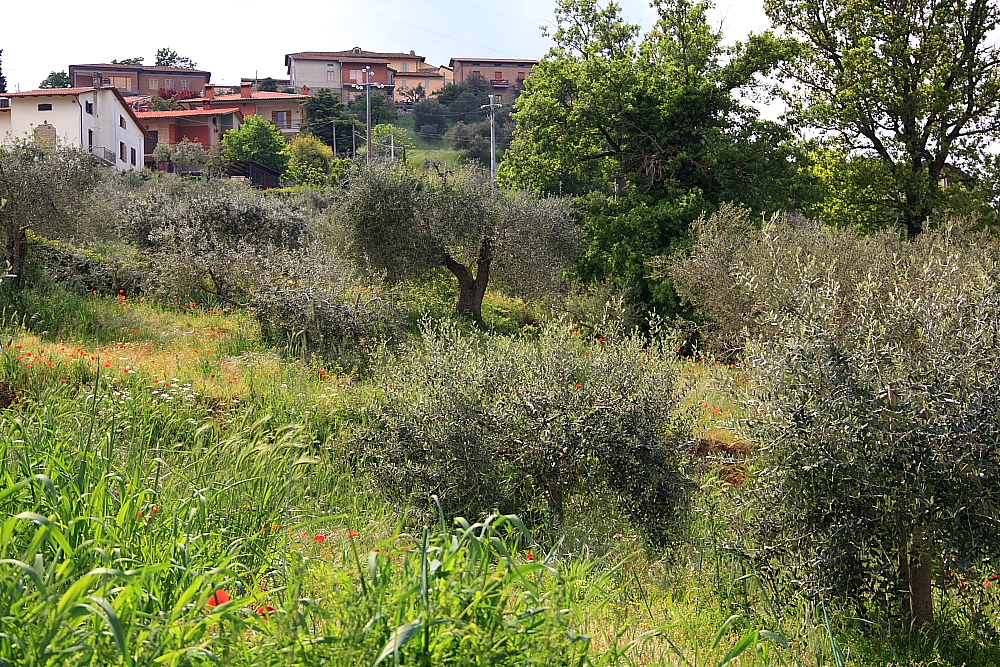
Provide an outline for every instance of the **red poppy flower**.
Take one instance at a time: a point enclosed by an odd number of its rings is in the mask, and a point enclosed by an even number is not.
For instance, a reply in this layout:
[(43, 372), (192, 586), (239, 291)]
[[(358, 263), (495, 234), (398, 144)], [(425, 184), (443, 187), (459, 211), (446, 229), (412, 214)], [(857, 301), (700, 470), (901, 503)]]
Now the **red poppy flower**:
[(533, 553), (530, 552), (526, 554), (526, 556), (527, 560), (532, 561), (533, 561), (535, 557)]
[(277, 610), (274, 606), (267, 605), (257, 608), (257, 614), (266, 620), (269, 616), (272, 613)]
[(229, 602), (231, 598), (227, 591), (223, 590), (218, 590), (209, 599), (207, 603), (209, 607), (215, 607)]
[(348, 533), (348, 536), (354, 538), (359, 537), (359, 533), (353, 531)]
[(316, 535), (314, 539), (315, 539), (316, 542), (325, 542), (326, 540), (326, 536), (324, 535)]

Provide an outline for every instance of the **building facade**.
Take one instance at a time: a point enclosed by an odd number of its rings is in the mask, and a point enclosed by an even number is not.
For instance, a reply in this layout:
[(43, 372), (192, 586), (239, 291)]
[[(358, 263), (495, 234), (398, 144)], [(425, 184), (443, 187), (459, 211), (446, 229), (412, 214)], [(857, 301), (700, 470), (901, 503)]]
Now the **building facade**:
[(186, 68), (106, 64), (82, 64), (69, 66), (69, 76), (72, 87), (113, 86), (125, 95), (152, 95), (161, 90), (190, 90), (198, 94), (211, 79), (211, 72), (201, 70)]
[(206, 151), (219, 143), (226, 132), (231, 129), (239, 129), (244, 117), (240, 109), (190, 109), (186, 110), (137, 112), (136, 115), (143, 124), (149, 135), (145, 141), (144, 160), (147, 166), (154, 166), (152, 154), (157, 145), (161, 143), (172, 145), (185, 140), (200, 143)]
[(0, 100), (6, 102), (0, 115), (0, 140), (27, 138), (42, 142), (80, 147), (99, 157), (104, 163), (120, 171), (143, 168), (144, 142), (150, 137), (142, 123), (117, 89), (113, 87), (91, 88), (78, 87), (63, 89), (50, 89), (0, 94)]
[(295, 94), (255, 91), (251, 82), (245, 80), (241, 85), (240, 94), (229, 94), (217, 95), (213, 84), (207, 84), (202, 97), (179, 101), (181, 105), (188, 109), (200, 109), (218, 112), (222, 110), (239, 110), (244, 117), (255, 115), (262, 116), (275, 124), (286, 138), (297, 135), (303, 118), (302, 102), (308, 99), (308, 87), (304, 87), (304, 92)]
[(453, 70), (454, 83), (459, 84), (467, 83), (470, 78), (481, 77), (485, 79), (493, 92), (501, 95), (505, 98), (514, 99), (524, 88), (524, 82), (534, 66), (538, 64), (537, 60), (467, 58), (451, 58), (449, 65)]

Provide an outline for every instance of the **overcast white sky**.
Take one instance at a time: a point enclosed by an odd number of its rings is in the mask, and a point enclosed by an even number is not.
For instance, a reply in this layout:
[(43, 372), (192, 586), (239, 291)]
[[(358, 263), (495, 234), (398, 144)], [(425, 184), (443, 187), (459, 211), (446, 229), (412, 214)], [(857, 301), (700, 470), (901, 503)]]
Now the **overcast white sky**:
[[(200, 68), (211, 71), (214, 83), (237, 83), (242, 76), (285, 77), (284, 53), (312, 50), (344, 50), (356, 46), (375, 51), (415, 51), (433, 65), (447, 64), (451, 57), (484, 57), (541, 58), (552, 44), (542, 36), (539, 26), (553, 20), (554, 0), (285, 0), (170, 0), (166, 2), (111, 2), (107, 0), (46, 0), (39, 4), (18, 0), (0, 0), (0, 47), (3, 51), (3, 69), (10, 91), (34, 89), (51, 71), (66, 70), (69, 64), (103, 62), (142, 55), (150, 65), (157, 48), (167, 46), (194, 60)], [(744, 38), (748, 32), (759, 32), (770, 26), (759, 0), (718, 0), (712, 21), (723, 26), (728, 41)], [(657, 16), (646, 0), (619, 0), (626, 18), (648, 29)]]

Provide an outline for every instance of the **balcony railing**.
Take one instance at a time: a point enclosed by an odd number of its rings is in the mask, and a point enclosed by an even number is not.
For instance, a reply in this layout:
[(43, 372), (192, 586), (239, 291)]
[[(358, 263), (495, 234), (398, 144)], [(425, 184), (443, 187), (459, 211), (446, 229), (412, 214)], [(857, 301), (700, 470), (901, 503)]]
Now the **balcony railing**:
[(510, 83), (508, 79), (492, 79), (491, 83), (494, 88), (504, 88), (509, 87)]
[(89, 146), (89, 152), (102, 160), (111, 166), (115, 166), (117, 157), (115, 152), (107, 148), (95, 146)]

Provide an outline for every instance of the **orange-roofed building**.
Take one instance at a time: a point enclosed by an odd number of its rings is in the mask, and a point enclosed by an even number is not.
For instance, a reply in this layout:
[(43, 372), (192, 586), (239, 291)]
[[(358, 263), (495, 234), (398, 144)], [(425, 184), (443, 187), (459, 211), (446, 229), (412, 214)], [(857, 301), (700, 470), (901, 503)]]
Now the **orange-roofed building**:
[(307, 88), (300, 94), (258, 91), (253, 90), (253, 83), (245, 80), (241, 85), (239, 94), (216, 95), (214, 84), (206, 84), (203, 97), (178, 101), (186, 109), (199, 109), (216, 111), (227, 110), (239, 110), (243, 117), (255, 115), (261, 116), (274, 123), (285, 137), (295, 136), (298, 132), (304, 116), (300, 105), (309, 97)]
[(242, 124), (244, 117), (241, 109), (188, 109), (184, 110), (137, 112), (137, 116), (144, 125), (150, 137), (145, 141), (145, 165), (154, 167), (152, 152), (160, 142), (173, 145), (185, 139), (200, 143), (205, 150), (209, 150), (221, 141), (226, 131), (239, 128)]

